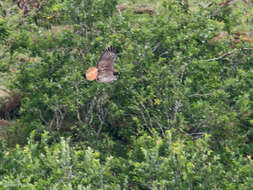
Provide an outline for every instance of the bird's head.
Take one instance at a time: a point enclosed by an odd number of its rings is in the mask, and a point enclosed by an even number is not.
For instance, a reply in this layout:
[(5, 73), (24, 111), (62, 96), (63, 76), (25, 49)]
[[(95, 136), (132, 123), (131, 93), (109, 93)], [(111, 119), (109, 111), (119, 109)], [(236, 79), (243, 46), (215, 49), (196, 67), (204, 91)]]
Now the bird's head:
[(98, 74), (98, 69), (95, 67), (91, 67), (87, 70), (86, 75), (87, 80), (92, 81), (96, 79)]

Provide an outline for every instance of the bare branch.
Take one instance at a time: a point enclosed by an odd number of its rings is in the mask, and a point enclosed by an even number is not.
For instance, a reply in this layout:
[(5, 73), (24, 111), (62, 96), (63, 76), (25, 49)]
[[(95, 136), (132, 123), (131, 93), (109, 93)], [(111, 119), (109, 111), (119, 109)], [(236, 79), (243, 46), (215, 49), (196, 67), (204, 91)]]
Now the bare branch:
[(173, 113), (173, 118), (172, 116), (173, 119), (171, 120), (175, 120), (176, 118), (177, 113), (181, 110), (180, 109), (183, 105), (181, 101), (180, 100), (176, 100), (175, 103)]
[(242, 50), (253, 50), (253, 48), (242, 48)]
[(224, 54), (216, 58), (215, 58), (204, 60), (202, 60), (208, 62), (212, 61), (216, 61), (224, 58), (231, 55), (232, 54), (239, 50), (253, 50), (253, 48), (243, 48), (239, 49), (235, 48), (235, 49)]
[(187, 97), (198, 97), (211, 96), (213, 94), (211, 93), (208, 93), (204, 94), (192, 94)]
[(235, 49), (220, 56), (216, 58), (204, 60), (202, 60), (208, 62), (212, 61), (216, 61), (224, 58), (232, 54), (237, 51), (239, 50), (237, 48)]

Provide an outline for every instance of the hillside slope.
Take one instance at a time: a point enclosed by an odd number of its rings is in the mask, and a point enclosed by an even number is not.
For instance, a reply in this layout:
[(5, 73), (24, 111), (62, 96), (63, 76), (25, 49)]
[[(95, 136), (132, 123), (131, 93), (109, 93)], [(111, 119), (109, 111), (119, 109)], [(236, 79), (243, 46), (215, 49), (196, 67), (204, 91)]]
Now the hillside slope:
[[(253, 7), (251, 1), (166, 1), (88, 0), (22, 1), (6, 1), (0, 1), (0, 87), (1, 108), (0, 135), (0, 189), (232, 189), (251, 189), (253, 184), (253, 89), (253, 24), (252, 15)], [(85, 73), (88, 68), (95, 65), (102, 52), (111, 45), (118, 52), (115, 67), (120, 73), (116, 82), (106, 84), (86, 80)]]

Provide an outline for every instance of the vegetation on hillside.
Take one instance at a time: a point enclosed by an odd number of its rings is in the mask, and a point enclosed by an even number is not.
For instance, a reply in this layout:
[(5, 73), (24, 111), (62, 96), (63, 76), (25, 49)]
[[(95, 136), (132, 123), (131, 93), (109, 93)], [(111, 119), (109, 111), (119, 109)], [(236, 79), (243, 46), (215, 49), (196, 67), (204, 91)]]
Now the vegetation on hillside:
[[(57, 0), (51, 1), (43, 0), (19, 1), (3, 0), (0, 4), (0, 164), (0, 189), (182, 189), (240, 189), (251, 190), (253, 186), (253, 26), (253, 7), (251, 1), (146, 0), (142, 1), (120, 0)], [(112, 45), (118, 52), (115, 68), (120, 72), (117, 81), (107, 84), (92, 82), (85, 79), (85, 73), (88, 68), (95, 65), (102, 52)]]

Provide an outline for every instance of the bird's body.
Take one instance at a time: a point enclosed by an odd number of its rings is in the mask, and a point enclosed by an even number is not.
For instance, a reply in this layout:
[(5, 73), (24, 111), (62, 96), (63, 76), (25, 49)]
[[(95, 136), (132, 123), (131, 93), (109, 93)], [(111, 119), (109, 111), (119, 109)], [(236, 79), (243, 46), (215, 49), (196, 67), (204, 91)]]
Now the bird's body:
[(118, 79), (114, 76), (114, 74), (118, 73), (114, 71), (114, 62), (116, 58), (116, 52), (112, 48), (108, 48), (108, 49), (104, 51), (104, 52), (100, 57), (97, 63), (96, 67), (98, 70), (98, 72), (96, 78), (97, 81), (103, 83), (109, 83), (114, 81)]
[(108, 83), (117, 80), (117, 79), (114, 75), (114, 63), (116, 56), (116, 55), (115, 51), (111, 48), (109, 48), (101, 55), (97, 63), (98, 72), (97, 81), (99, 82), (103, 82)]
[(112, 82), (118, 79), (113, 75), (113, 72), (109, 71), (103, 74), (98, 75), (97, 80), (98, 82), (102, 82), (107, 83)]

